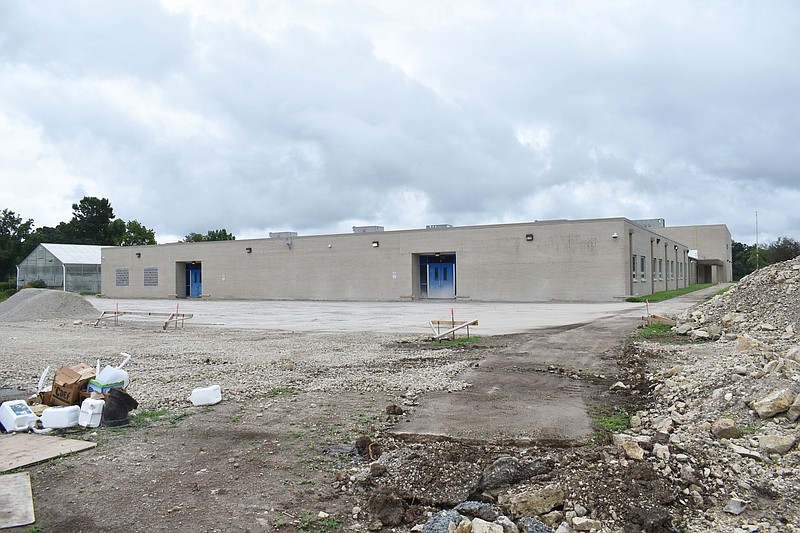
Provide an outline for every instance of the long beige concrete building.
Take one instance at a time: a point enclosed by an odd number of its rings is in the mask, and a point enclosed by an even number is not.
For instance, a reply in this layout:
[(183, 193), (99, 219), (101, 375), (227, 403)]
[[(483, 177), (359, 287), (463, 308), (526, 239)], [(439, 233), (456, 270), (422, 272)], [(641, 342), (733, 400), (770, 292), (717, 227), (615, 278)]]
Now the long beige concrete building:
[(385, 231), (380, 226), (354, 227), (354, 233), (302, 236), (289, 232), (270, 234), (270, 238), (107, 248), (102, 249), (102, 294), (113, 298), (185, 298), (392, 301), (431, 299), (468, 299), (478, 301), (535, 302), (548, 301), (607, 301), (682, 287), (697, 282), (727, 281), (731, 280), (730, 234), (724, 225), (683, 228), (663, 228), (663, 220), (637, 222), (622, 218), (539, 221), (524, 223), (455, 227), (443, 225), (411, 230)]

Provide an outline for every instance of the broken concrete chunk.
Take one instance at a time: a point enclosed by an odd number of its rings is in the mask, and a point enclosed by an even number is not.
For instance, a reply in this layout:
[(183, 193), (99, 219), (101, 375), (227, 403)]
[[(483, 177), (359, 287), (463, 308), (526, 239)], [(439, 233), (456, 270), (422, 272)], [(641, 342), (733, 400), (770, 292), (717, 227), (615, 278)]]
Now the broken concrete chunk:
[(558, 485), (549, 485), (544, 488), (511, 495), (504, 495), (500, 497), (499, 502), (502, 505), (507, 505), (514, 515), (523, 516), (534, 516), (547, 513), (558, 507), (563, 506), (565, 495), (564, 490)]
[(728, 439), (741, 437), (741, 430), (738, 428), (733, 420), (726, 418), (720, 418), (713, 423), (711, 427), (711, 431), (714, 436), (719, 439), (726, 438)]
[(760, 400), (753, 402), (751, 407), (758, 415), (761, 419), (769, 418), (783, 412), (787, 411), (793, 403), (795, 396), (791, 390), (787, 389), (782, 389), (771, 393)]
[(729, 500), (723, 511), (730, 514), (737, 515), (737, 516), (744, 512), (746, 506), (748, 502), (740, 499), (733, 498)]
[(776, 453), (782, 455), (790, 451), (794, 446), (796, 442), (796, 438), (792, 435), (767, 435), (759, 437), (759, 448), (768, 455)]

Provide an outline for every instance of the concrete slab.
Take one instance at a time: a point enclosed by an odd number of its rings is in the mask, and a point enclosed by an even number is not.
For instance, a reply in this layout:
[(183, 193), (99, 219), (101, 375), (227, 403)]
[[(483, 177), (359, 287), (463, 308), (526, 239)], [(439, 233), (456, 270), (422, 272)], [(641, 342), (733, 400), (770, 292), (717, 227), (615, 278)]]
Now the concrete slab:
[[(128, 311), (168, 313), (172, 312), (193, 313), (194, 317), (186, 323), (187, 327), (206, 325), (252, 329), (273, 329), (294, 331), (347, 332), (359, 331), (427, 334), (431, 332), (429, 320), (449, 320), (452, 312), (456, 320), (479, 319), (479, 327), (469, 329), (476, 335), (493, 335), (515, 333), (567, 324), (582, 323), (628, 311), (641, 310), (642, 304), (618, 303), (546, 303), (436, 302), (317, 302), (297, 301), (157, 300), (88, 298), (99, 311)], [(131, 316), (120, 318), (120, 322), (143, 319)], [(153, 319), (154, 326), (164, 322)]]

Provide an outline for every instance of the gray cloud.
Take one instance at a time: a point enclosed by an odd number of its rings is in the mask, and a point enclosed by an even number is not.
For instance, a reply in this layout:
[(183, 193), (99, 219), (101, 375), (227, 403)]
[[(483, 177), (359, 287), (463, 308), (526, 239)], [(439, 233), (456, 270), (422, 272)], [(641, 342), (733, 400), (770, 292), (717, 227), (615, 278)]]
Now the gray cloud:
[[(141, 1), (136, 3), (11, 1), (0, 5), (0, 139), (19, 139), (0, 159), (11, 170), (0, 177), (11, 209), (43, 226), (57, 223), (83, 194), (108, 197), (118, 216), (153, 227), (161, 239), (224, 227), (238, 235), (255, 236), (287, 228), (305, 233), (347, 232), (353, 224), (379, 224), (394, 230), (434, 223), (473, 224), (555, 218), (662, 217), (672, 224), (727, 223), (736, 240), (754, 241), (754, 213), (758, 209), (764, 240), (797, 235), (798, 168), (800, 71), (792, 64), (800, 54), (799, 8), (790, 3), (607, 2), (587, 4), (474, 3), (446, 9), (426, 3), (395, 6), (357, 2), (347, 8), (301, 3), (229, 3), (221, 10), (215, 4)], [(25, 191), (19, 181), (33, 175), (54, 186)]]

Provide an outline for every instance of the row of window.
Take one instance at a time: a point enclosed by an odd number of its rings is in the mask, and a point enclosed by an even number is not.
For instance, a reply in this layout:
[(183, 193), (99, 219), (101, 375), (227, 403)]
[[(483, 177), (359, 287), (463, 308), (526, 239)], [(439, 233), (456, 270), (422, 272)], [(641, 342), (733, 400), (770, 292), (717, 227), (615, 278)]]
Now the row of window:
[[(146, 287), (158, 287), (158, 267), (144, 267), (143, 285)], [(117, 268), (115, 275), (116, 286), (121, 287), (126, 287), (130, 285), (130, 275), (129, 268)]]
[[(635, 282), (639, 281), (646, 282), (646, 270), (647, 260), (645, 255), (639, 256), (633, 253), (631, 265), (632, 279)], [(664, 277), (664, 259), (652, 258), (652, 267), (653, 281), (663, 281)], [(666, 260), (666, 275), (668, 280), (676, 280), (676, 262), (673, 260)], [(677, 271), (678, 279), (684, 279), (684, 263), (677, 263)]]

